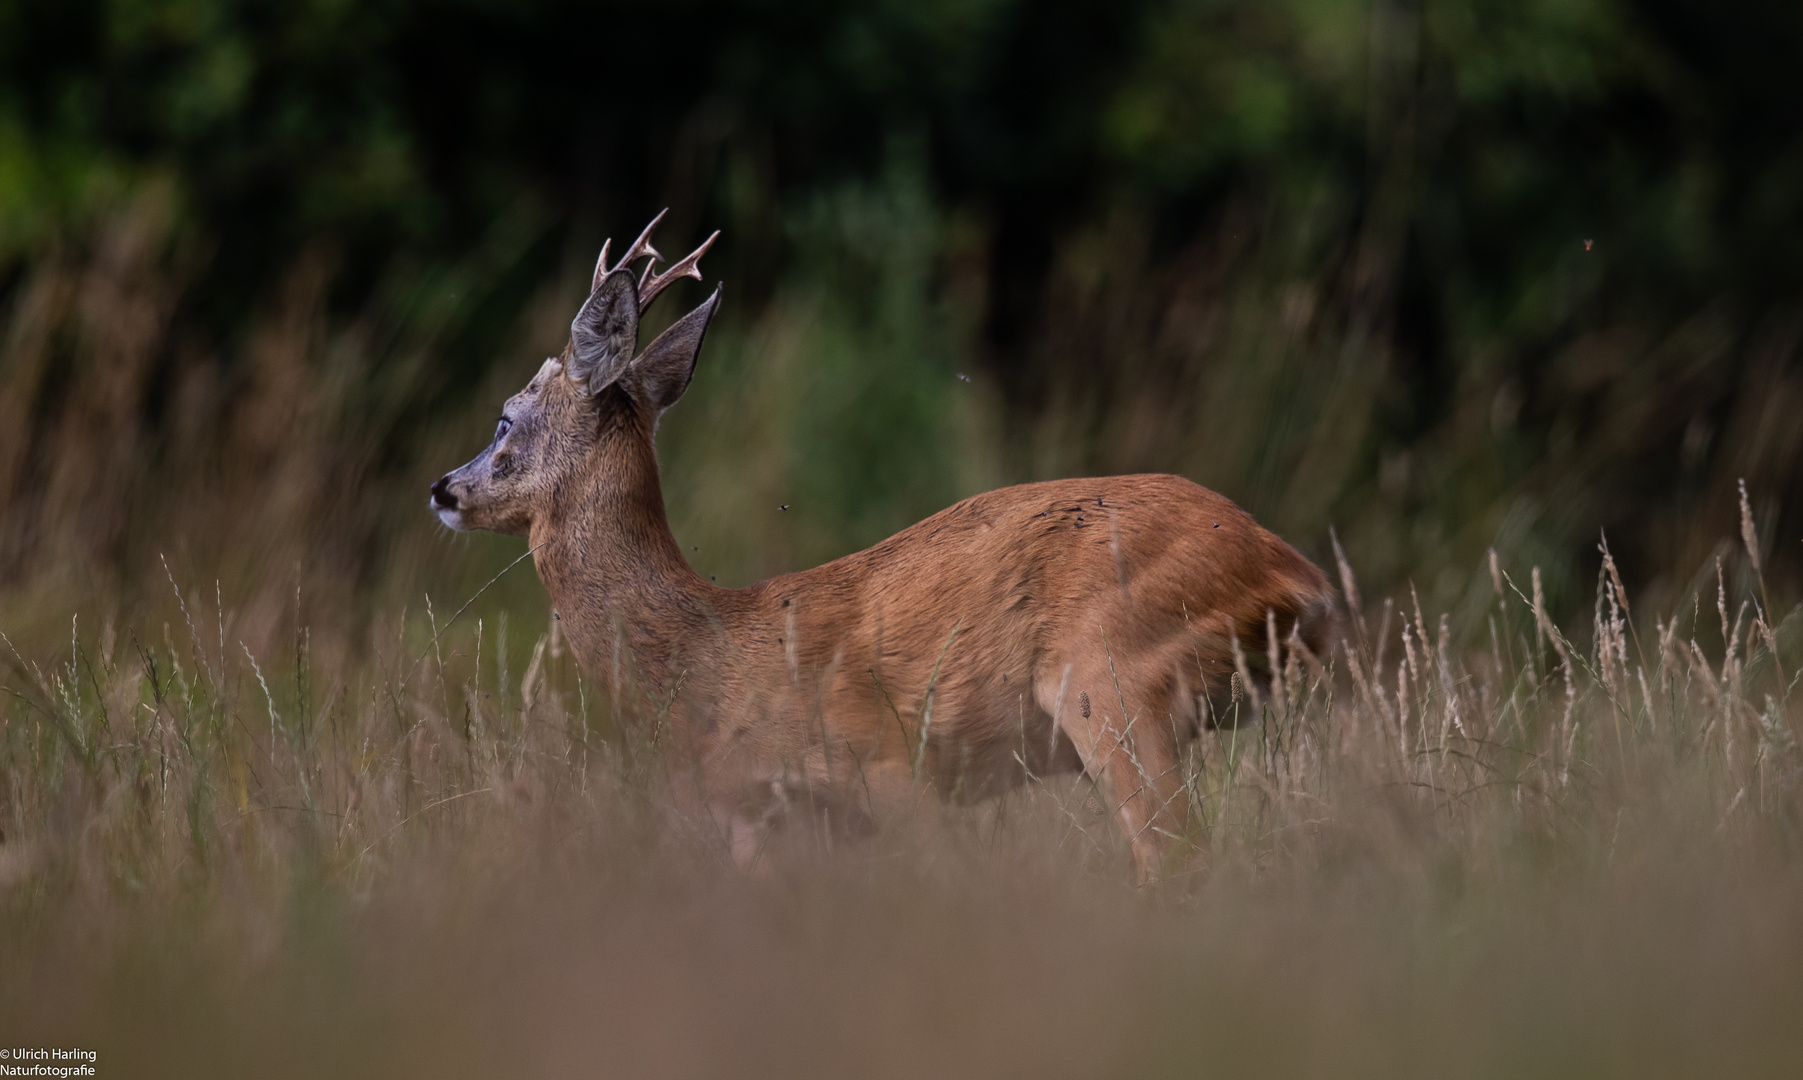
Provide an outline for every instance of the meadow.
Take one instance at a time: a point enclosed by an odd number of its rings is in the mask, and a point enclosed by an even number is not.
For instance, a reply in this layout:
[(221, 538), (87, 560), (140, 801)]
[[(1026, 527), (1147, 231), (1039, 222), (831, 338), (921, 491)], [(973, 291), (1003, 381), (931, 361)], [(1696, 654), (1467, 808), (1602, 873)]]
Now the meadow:
[[(1794, 1076), (1803, 1057), (1803, 424), (1803, 127), (1793, 106), (1803, 30), (1794, 2), (1404, 0), (691, 3), (238, 4), (227, 0), (25, 0), (0, 7), (0, 1048), (89, 1048), (100, 1076)], [(724, 231), (703, 272), (651, 309), (646, 339), (721, 281), (726, 285), (692, 388), (658, 433), (672, 531), (698, 572), (735, 586), (856, 551), (971, 493), (1051, 477), (1168, 470), (1223, 492), (1330, 572), (1342, 596), (1340, 643), (1235, 703), (1238, 724), (1202, 733), (1183, 763), (1192, 832), (1164, 880), (1137, 890), (1120, 832), (1085, 779), (1032, 783), (989, 803), (947, 806), (923, 783), (914, 810), (855, 843), (795, 826), (747, 873), (708, 824), (680, 812), (654, 714), (597, 693), (568, 655), (520, 539), (447, 533), (426, 510), (427, 486), (486, 442), (500, 402), (563, 346), (603, 235), (624, 241), (664, 205), (666, 251)]]
[(1803, 752), (1798, 745), (1801, 618), (1769, 616), (1750, 509), (1741, 534), (1673, 611), (1636, 611), (1606, 555), (1590, 621), (1561, 630), (1546, 612), (1538, 570), (1488, 562), (1478, 620), (1461, 626), (1409, 596), (1362, 603), (1353, 567), (1339, 559), (1346, 634), (1318, 668), (1293, 658), (1268, 694), (1243, 694), (1239, 726), (1204, 732), (1185, 762), (1191, 845), (1164, 881), (1136, 892), (1125, 846), (1086, 780), (1034, 784), (977, 807), (945, 807), (923, 786), (916, 813), (857, 843), (792, 829), (751, 874), (733, 865), (720, 835), (675, 810), (653, 717), (593, 694), (537, 601), (498, 602), (532, 589), (530, 564), (507, 565), (485, 585), (375, 611), (359, 635), (308, 621), (305, 591), (263, 621), (222, 585), (163, 569), (160, 598), (19, 630), (0, 640), (0, 1010), (9, 1044), (93, 1048), (101, 1075), (502, 1075), (1585, 1076), (1790, 1075), (1803, 1045)]

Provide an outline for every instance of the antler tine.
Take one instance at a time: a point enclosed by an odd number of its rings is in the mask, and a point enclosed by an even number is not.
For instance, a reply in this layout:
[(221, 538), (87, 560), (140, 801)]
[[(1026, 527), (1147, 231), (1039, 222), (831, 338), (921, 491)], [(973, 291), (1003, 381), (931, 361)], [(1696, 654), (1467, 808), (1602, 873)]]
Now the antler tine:
[(591, 283), (591, 293), (598, 288), (608, 272), (607, 259), (611, 243), (611, 238), (605, 240), (596, 264)]
[(656, 215), (612, 269), (618, 269), (628, 265), (640, 258), (648, 256), (655, 262), (662, 261), (662, 257), (649, 242), (651, 236), (668, 212), (667, 207)]
[(651, 274), (652, 267), (648, 266), (639, 286), (638, 304), (642, 312), (658, 294), (679, 278), (688, 277), (700, 280), (703, 276), (699, 268), (699, 262), (721, 233), (717, 230), (695, 250), (674, 264), (662, 274)]

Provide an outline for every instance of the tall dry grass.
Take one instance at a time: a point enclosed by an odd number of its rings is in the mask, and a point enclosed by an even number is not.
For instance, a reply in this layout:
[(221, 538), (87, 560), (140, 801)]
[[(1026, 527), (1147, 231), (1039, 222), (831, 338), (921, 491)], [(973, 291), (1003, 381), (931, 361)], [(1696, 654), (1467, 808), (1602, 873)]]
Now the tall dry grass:
[[(425, 506), (427, 485), (480, 449), (501, 402), (563, 347), (593, 261), (589, 250), (543, 281), (527, 256), (548, 234), (544, 217), (523, 206), (458, 259), (434, 265), (396, 259), (354, 309), (334, 294), (349, 271), (329, 245), (298, 252), (276, 292), (211, 329), (188, 282), (206, 258), (172, 188), (145, 182), (120, 190), (39, 250), (0, 260), (0, 625), (31, 638), (58, 634), (70, 611), (162, 610), (170, 574), (231, 593), (236, 633), (258, 651), (282, 647), (284, 624), (299, 618), (320, 631), (319, 648), (366, 648), (382, 613), (403, 609), (427, 589), (475, 589), (518, 552), (484, 537), (447, 544)], [(662, 437), (672, 516), (699, 569), (738, 585), (865, 546), (971, 492), (1003, 483), (993, 449), (998, 405), (985, 387), (959, 380), (953, 341), (969, 328), (943, 326), (932, 285), (938, 225), (917, 181), (824, 197), (793, 224), (799, 241), (820, 254), (820, 273), (869, 279), (853, 300), (836, 297), (811, 278), (786, 282), (767, 305), (730, 301), (709, 338), (703, 378), (666, 423)], [(700, 285), (680, 282), (651, 313), (648, 336), (698, 298)], [(542, 610), (537, 593), (509, 577), (490, 598)]]
[[(1772, 524), (1727, 483), (1710, 500), (1742, 501), (1739, 541), (1679, 567), (1619, 567), (1605, 551), (1588, 619), (1559, 618), (1562, 571), (1540, 573), (1528, 526), (1502, 521), (1490, 564), (1367, 604), (1343, 558), (1346, 641), (1317, 668), (1291, 664), (1268, 696), (1240, 699), (1240, 725), (1202, 735), (1184, 765), (1195, 833), (1165, 883), (1138, 894), (1108, 809), (1084, 780), (1037, 784), (976, 808), (943, 808), (924, 790), (919, 813), (850, 848), (796, 827), (755, 877), (734, 869), (710, 826), (675, 812), (652, 724), (597, 698), (554, 637), (544, 595), (510, 539), (443, 535), (423, 511), (424, 484), (475, 449), (498, 402), (561, 344), (575, 286), (545, 285), (474, 384), (448, 364), (472, 296), (490, 295), (543, 225), (520, 217), (450, 270), (394, 269), (365, 311), (331, 310), (332, 252), (308, 251), (229, 355), (184, 336), (181, 216), (150, 186), (8, 280), (0, 373), (0, 924), (0, 1043), (98, 1048), (106, 1074), (1155, 1075), (1247, 1071), (1286, 1075), (1783, 1073), (1796, 1058), (1803, 977), (1798, 617), (1780, 616), (1764, 583)], [(973, 308), (932, 298), (936, 258), (959, 241), (905, 177), (822, 200), (793, 225), (835, 287), (802, 280), (721, 325), (693, 391), (663, 431), (672, 519), (699, 568), (732, 584), (838, 554), (1021, 470), (1081, 467), (1078, 404), (1050, 408), (1041, 447), (1011, 445), (981, 370), (967, 365)], [(1134, 422), (1131, 401), (1090, 434), (1136, 464), (1153, 442), (1233, 475), (1305, 474), (1345, 430), (1261, 403), (1283, 375), (1257, 304), (1290, 293), (1248, 298), (1234, 349), (1184, 353), (1243, 408), (1190, 441)], [(1354, 559), (1412, 519), (1376, 501)], [(1664, 582), (1631, 602), (1623, 579)]]
[(362, 645), (325, 641), (299, 616), (251, 645), (231, 591), (169, 571), (158, 604), (70, 622), (63, 637), (0, 641), (0, 1010), (7, 1044), (93, 1047), (104, 1075), (1198, 1075), (1789, 1075), (1803, 1041), (1803, 758), (1794, 688), (1803, 675), (1797, 613), (1779, 621), (1761, 587), (1757, 531), (1746, 513), (1742, 550), (1673, 612), (1635, 611), (1607, 553), (1589, 625), (1561, 630), (1546, 613), (1537, 570), (1492, 561), (1478, 576), (1491, 596), (1471, 626), (1423, 609), (1412, 596), (1366, 605), (1343, 559), (1347, 638), (1317, 669), (1291, 660), (1266, 695), (1242, 697), (1240, 725), (1203, 734), (1185, 763), (1192, 846), (1160, 886), (1133, 892), (1126, 848), (1087, 781), (1037, 784), (973, 809), (943, 808), (924, 790), (919, 814), (851, 846), (797, 828), (754, 876), (735, 869), (707, 822), (682, 818), (666, 790), (655, 724), (596, 696), (555, 635), (483, 595), (437, 596), (378, 614)]

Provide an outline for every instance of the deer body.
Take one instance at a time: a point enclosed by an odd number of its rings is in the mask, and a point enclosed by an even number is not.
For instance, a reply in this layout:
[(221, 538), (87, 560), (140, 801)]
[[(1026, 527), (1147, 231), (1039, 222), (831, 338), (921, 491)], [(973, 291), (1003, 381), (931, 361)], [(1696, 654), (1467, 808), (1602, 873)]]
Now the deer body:
[[(513, 400), (493, 447), (434, 486), (434, 505), (450, 525), (526, 533), (565, 634), (588, 674), (623, 703), (663, 717), (698, 798), (729, 829), (736, 855), (753, 859), (776, 808), (797, 801), (847, 824), (880, 821), (926, 780), (947, 797), (981, 798), (1038, 775), (1081, 768), (1094, 777), (1131, 844), (1141, 879), (1155, 876), (1171, 840), (1185, 831), (1187, 805), (1176, 774), (1181, 741), (1228, 710), (1236, 644), (1262, 659), (1271, 627), (1320, 653), (1330, 621), (1331, 589), (1320, 570), (1226, 499), (1177, 476), (1149, 475), (1051, 481), (1002, 489), (969, 498), (859, 553), (739, 589), (718, 588), (689, 567), (667, 525), (654, 446), (656, 417), (684, 388), (717, 294), (633, 360), (584, 361), (584, 319), (606, 288), (637, 323), (630, 276), (605, 270), (605, 248), (595, 290), (573, 330), (571, 347)], [(686, 353), (668, 363), (659, 346), (673, 335)], [(510, 445), (522, 423), (536, 431)]]

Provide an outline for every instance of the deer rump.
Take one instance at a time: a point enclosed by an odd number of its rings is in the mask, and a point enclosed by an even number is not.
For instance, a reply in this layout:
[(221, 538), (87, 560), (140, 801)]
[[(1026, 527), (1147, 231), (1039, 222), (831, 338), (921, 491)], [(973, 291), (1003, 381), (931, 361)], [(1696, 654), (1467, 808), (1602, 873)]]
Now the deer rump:
[[(668, 731), (686, 794), (720, 826), (741, 862), (756, 863), (773, 829), (796, 809), (838, 828), (865, 828), (909, 807), (924, 784), (953, 799), (979, 799), (1044, 774), (1082, 768), (1129, 840), (1140, 880), (1152, 880), (1187, 833), (1189, 804), (1179, 776), (1181, 744), (1204, 726), (1235, 723), (1243, 707), (1233, 681), (1265, 682), (1273, 663), (1325, 654), (1333, 592), (1319, 569), (1225, 498), (1175, 475), (1060, 480), (1001, 489), (967, 499), (860, 553), (739, 589), (722, 589), (693, 572), (668, 528), (654, 448), (657, 420), (685, 391), (720, 290), (637, 353), (638, 316), (676, 278), (701, 276), (697, 262), (712, 240), (659, 275), (649, 227), (613, 267), (603, 254), (565, 350), (508, 401), (489, 448), (432, 486), (432, 507), (449, 526), (524, 534), (577, 658), (600, 688)], [(636, 281), (630, 264), (649, 259)]]

